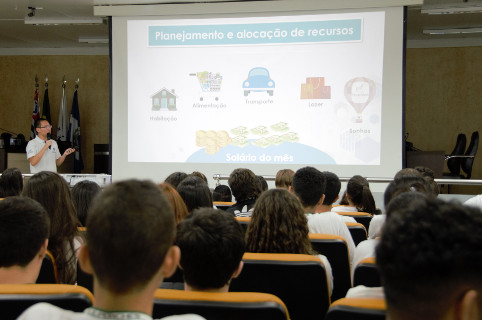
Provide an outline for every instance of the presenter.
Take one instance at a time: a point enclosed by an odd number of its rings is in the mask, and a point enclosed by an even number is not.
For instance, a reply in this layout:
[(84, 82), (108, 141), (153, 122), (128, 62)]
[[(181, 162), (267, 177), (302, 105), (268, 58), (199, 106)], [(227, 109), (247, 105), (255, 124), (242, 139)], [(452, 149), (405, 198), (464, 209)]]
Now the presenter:
[(42, 171), (48, 171), (57, 172), (57, 167), (63, 163), (67, 155), (73, 153), (76, 149), (68, 148), (61, 156), (56, 141), (50, 139), (50, 135), (52, 127), (46, 119), (37, 119), (34, 124), (37, 135), (36, 138), (28, 142), (26, 149), (27, 157), (30, 163), (30, 173), (36, 173)]

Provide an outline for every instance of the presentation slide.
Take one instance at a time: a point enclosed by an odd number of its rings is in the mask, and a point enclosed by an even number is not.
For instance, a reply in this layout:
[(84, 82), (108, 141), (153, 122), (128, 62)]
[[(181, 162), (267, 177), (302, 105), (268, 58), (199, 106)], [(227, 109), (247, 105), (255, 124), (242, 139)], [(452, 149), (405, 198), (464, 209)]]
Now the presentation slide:
[(381, 164), (382, 144), (382, 102), (384, 66), (385, 11), (328, 14), (281, 15), (277, 16), (155, 20), (127, 20), (127, 163), (153, 163), (234, 164), (239, 167), (251, 164), (302, 165), (340, 165), (377, 166)]

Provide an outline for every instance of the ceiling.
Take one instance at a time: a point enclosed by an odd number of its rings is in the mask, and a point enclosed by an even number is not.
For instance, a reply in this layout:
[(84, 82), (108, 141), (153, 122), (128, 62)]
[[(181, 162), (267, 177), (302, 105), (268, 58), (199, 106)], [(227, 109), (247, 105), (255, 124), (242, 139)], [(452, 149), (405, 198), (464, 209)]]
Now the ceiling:
[[(31, 11), (27, 7), (36, 7), (34, 19), (52, 18), (57, 19), (68, 19), (73, 21), (77, 19), (93, 18), (93, 12), (94, 0), (0, 0), (0, 54), (10, 51), (26, 50), (33, 54), (40, 52), (44, 49), (54, 50), (59, 48), (72, 50), (81, 53), (90, 51), (108, 53), (108, 43), (79, 43), (79, 37), (85, 37), (95, 40), (108, 39), (108, 27), (106, 18), (101, 24), (76, 25), (39, 25), (25, 24), (24, 19)], [(407, 20), (407, 38), (409, 47), (452, 46), (468, 46), (473, 45), (482, 46), (482, 32), (478, 33), (445, 35), (429, 35), (422, 32), (424, 28), (438, 29), (443, 28), (462, 28), (475, 27), (482, 28), (482, 13), (447, 14), (431, 15), (421, 13), (421, 6), (413, 6), (408, 9)], [(474, 1), (480, 3), (481, 0), (425, 0), (425, 6), (427, 2), (436, 3)]]

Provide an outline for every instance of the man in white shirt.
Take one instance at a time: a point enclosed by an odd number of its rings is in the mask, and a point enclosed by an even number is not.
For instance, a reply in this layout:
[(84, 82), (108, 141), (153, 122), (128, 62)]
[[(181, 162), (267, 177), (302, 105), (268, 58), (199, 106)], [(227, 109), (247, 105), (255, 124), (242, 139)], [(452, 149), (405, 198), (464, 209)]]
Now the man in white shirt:
[(310, 233), (316, 233), (336, 235), (344, 237), (347, 244), (350, 256), (350, 262), (354, 256), (355, 245), (353, 239), (346, 225), (341, 217), (336, 212), (324, 212), (327, 208), (323, 204), (325, 197), (326, 179), (325, 175), (314, 167), (304, 167), (295, 172), (290, 189), (300, 200), (304, 208), (308, 221), (308, 225)]
[(61, 155), (56, 141), (49, 138), (52, 127), (48, 121), (44, 119), (37, 119), (34, 124), (37, 135), (35, 139), (29, 141), (26, 147), (27, 157), (30, 163), (30, 172), (35, 173), (43, 171), (48, 171), (57, 172), (57, 167), (63, 163), (67, 155), (72, 153), (76, 150), (72, 148), (66, 149), (62, 156)]
[[(172, 276), (177, 267), (180, 256), (179, 247), (173, 245), (176, 232), (174, 214), (168, 201), (157, 186), (151, 181), (127, 180), (113, 184), (105, 189), (94, 201), (90, 209), (87, 221), (86, 243), (79, 250), (79, 263), (84, 272), (93, 274), (94, 304), (92, 308), (88, 308), (81, 313), (64, 310), (46, 303), (36, 304), (25, 311), (18, 319), (24, 320), (33, 319), (91, 320), (98, 319), (135, 319), (150, 320), (153, 309), (154, 293), (161, 284), (164, 278)], [(175, 319), (192, 320), (204, 319), (196, 315), (184, 315)]]

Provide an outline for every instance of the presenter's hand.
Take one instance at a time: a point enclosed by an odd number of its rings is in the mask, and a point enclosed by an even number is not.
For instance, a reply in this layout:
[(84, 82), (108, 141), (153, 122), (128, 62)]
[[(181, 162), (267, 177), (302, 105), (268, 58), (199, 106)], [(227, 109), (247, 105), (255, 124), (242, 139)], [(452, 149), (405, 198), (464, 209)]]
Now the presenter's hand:
[(53, 141), (54, 140), (50, 140), (50, 139), (46, 141), (45, 144), (48, 148), (52, 145)]
[(71, 148), (69, 148), (65, 150), (64, 154), (65, 156), (69, 155), (74, 152), (75, 152), (75, 149)]

